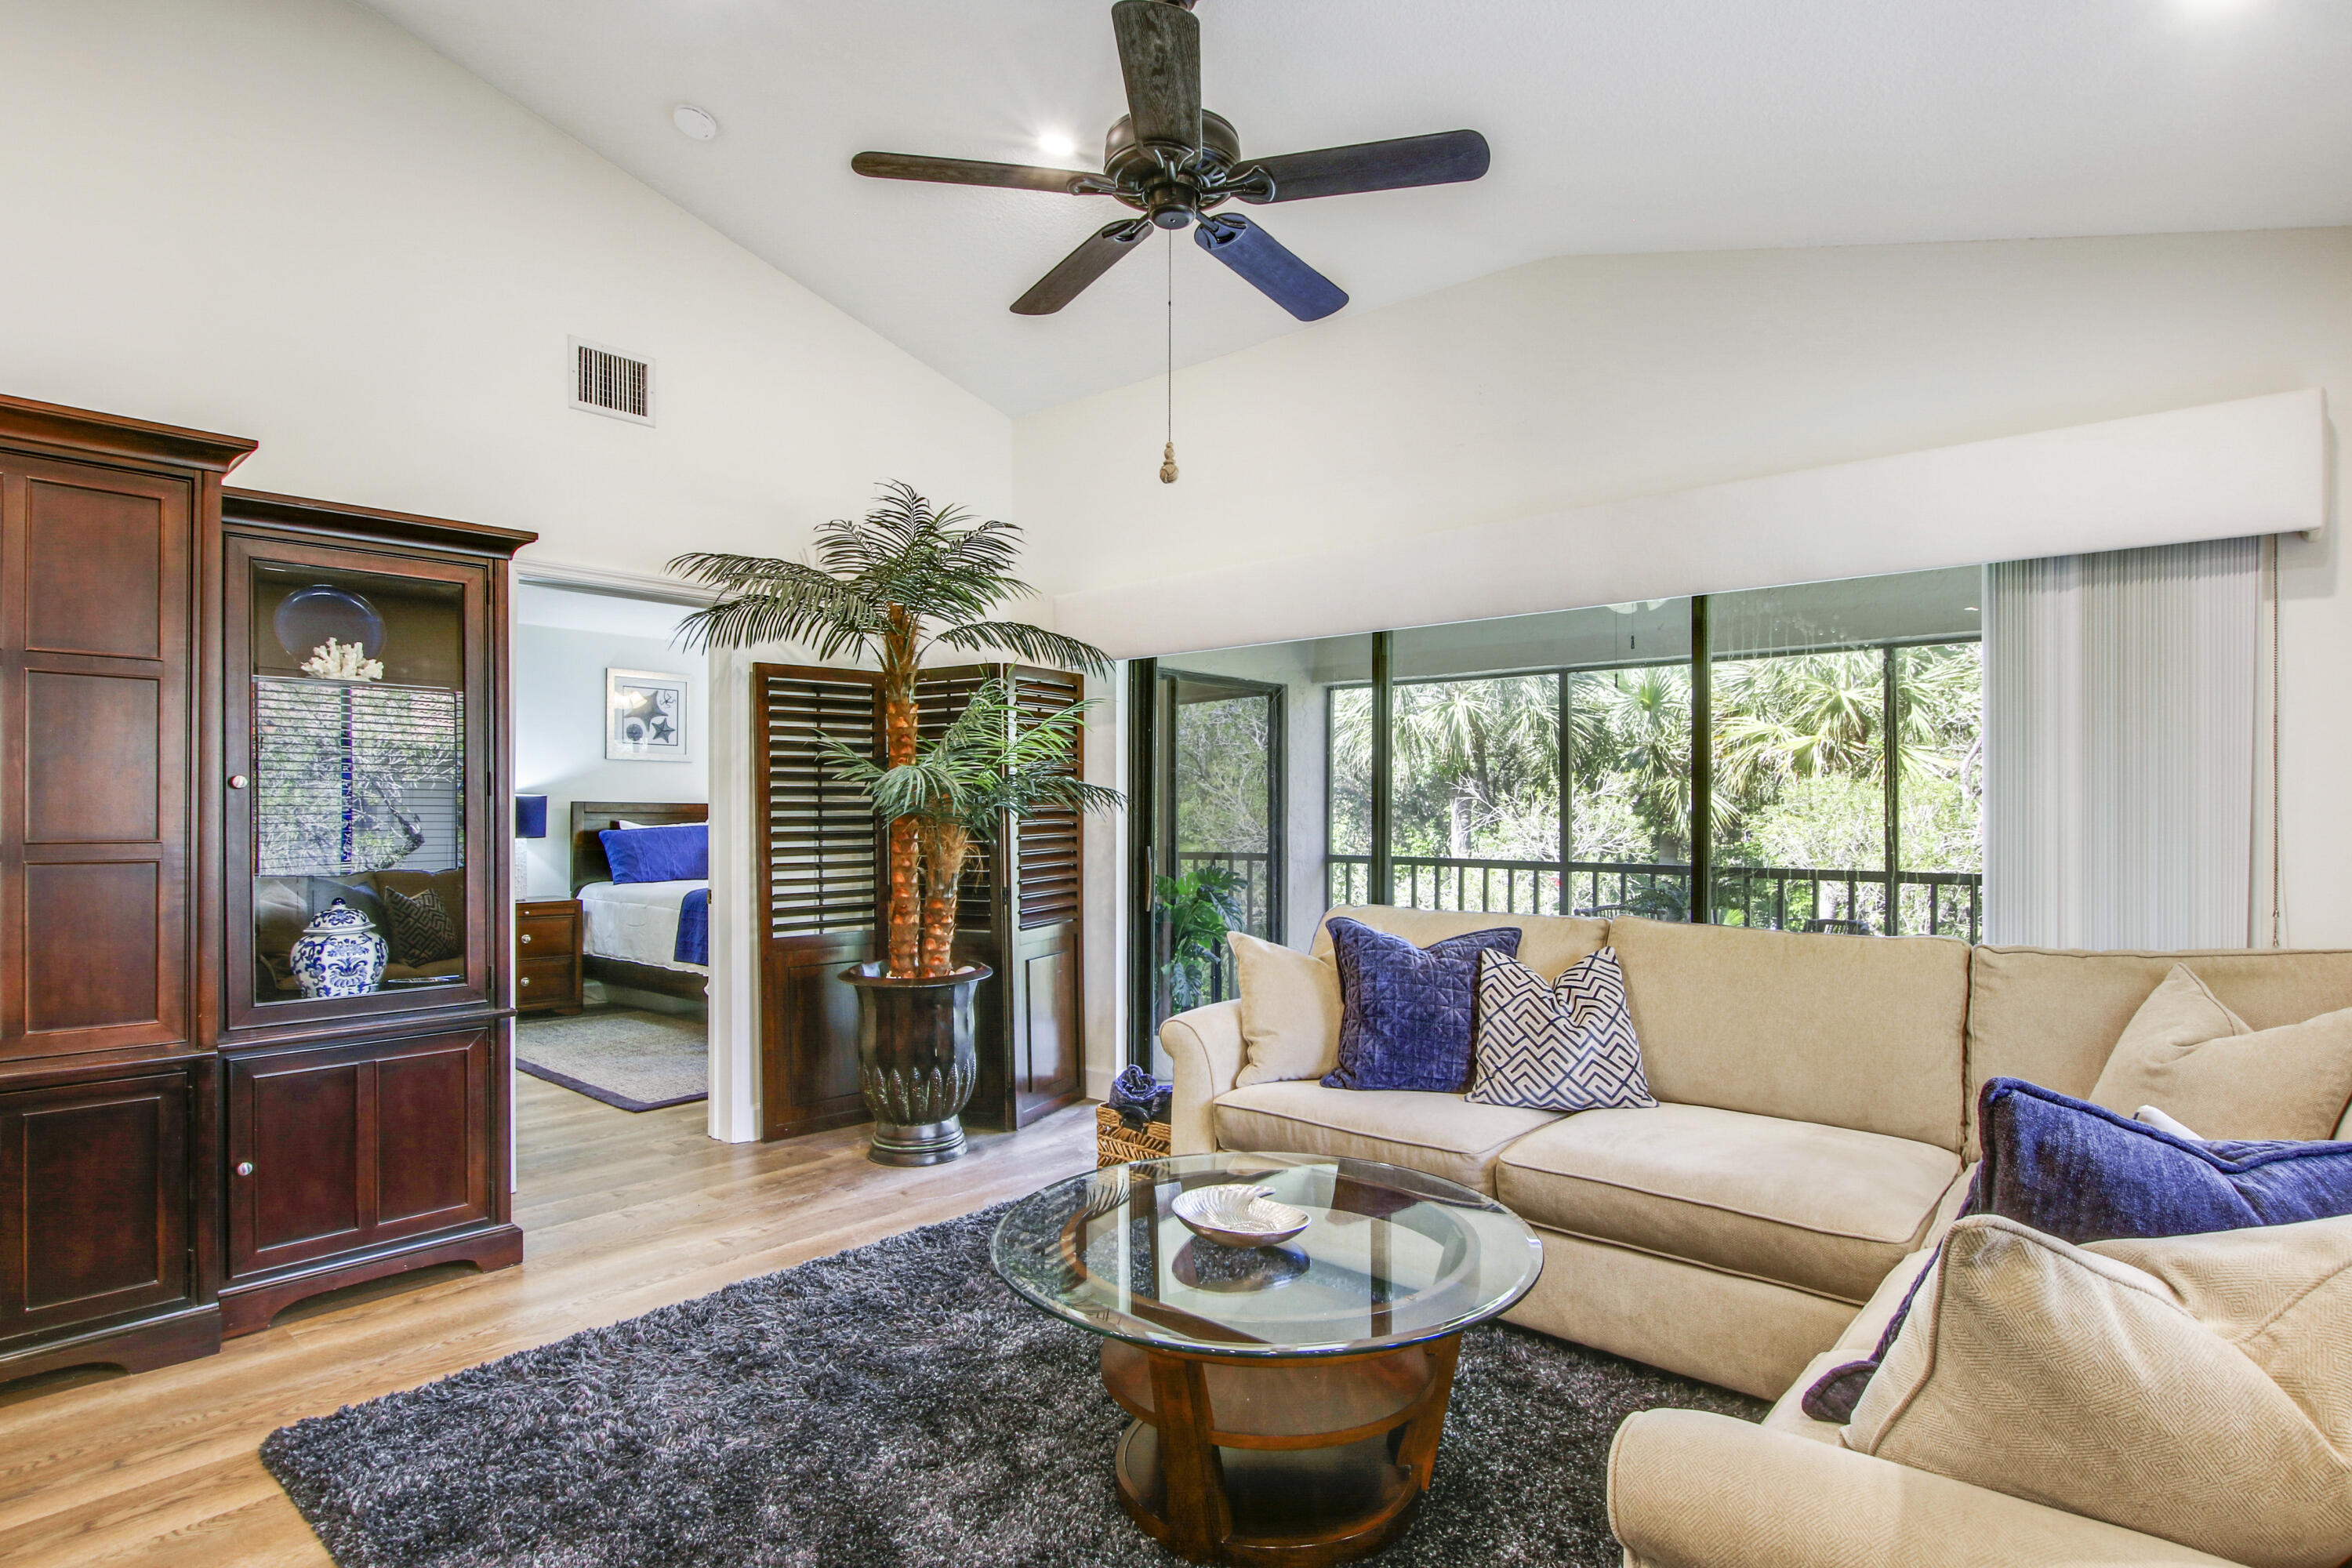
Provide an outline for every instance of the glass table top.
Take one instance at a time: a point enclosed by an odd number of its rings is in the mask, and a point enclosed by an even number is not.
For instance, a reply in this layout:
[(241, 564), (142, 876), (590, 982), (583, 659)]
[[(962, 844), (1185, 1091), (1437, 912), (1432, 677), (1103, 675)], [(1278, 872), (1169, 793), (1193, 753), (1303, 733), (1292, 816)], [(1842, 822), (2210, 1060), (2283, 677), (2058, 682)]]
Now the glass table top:
[[(1505, 1311), (1533, 1286), (1542, 1265), (1541, 1245), (1521, 1219), (1481, 1193), (1417, 1172), (1364, 1160), (1294, 1154), (1220, 1152), (1111, 1166), (1053, 1184), (1015, 1205), (1000, 1222), (991, 1248), (994, 1268), (1016, 1292), (1045, 1310), (1108, 1337), (1173, 1350), (1238, 1356), (1286, 1357), (1373, 1351), (1450, 1334)], [(1180, 1192), (1225, 1183), (1254, 1183), (1313, 1217), (1304, 1233), (1276, 1247), (1235, 1249), (1194, 1236), (1171, 1207)]]

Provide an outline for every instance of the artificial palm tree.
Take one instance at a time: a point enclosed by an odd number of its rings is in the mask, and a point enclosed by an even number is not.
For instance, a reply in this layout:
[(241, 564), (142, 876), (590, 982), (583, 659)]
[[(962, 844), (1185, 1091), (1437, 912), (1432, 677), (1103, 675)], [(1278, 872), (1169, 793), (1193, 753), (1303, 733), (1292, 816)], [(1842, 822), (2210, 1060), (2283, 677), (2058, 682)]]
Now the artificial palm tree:
[[(1024, 623), (989, 618), (1001, 604), (1032, 591), (1011, 574), (1021, 543), (1018, 526), (996, 521), (972, 522), (959, 508), (935, 506), (908, 484), (889, 480), (864, 520), (829, 521), (818, 530), (811, 562), (703, 552), (679, 555), (669, 570), (720, 593), (717, 602), (683, 618), (678, 636), (689, 646), (743, 647), (783, 640), (801, 644), (821, 659), (854, 655), (879, 666), (886, 759), (891, 770), (915, 765), (918, 752), (917, 672), (925, 655), (937, 647), (977, 652), (1003, 648), (1026, 660), (1092, 674), (1108, 674), (1109, 658), (1091, 645)], [(898, 979), (924, 974), (920, 904), (925, 879), (920, 821), (887, 809), (887, 974)]]
[(826, 736), (823, 746), (835, 776), (865, 790), (887, 820), (912, 823), (922, 865), (918, 978), (937, 978), (950, 973), (958, 887), (971, 849), (1011, 824), (1059, 809), (1109, 811), (1124, 803), (1119, 792), (1082, 781), (1072, 761), (1092, 699), (1024, 720), (1003, 680), (991, 679), (971, 694), (956, 720), (904, 763), (885, 766), (867, 753)]

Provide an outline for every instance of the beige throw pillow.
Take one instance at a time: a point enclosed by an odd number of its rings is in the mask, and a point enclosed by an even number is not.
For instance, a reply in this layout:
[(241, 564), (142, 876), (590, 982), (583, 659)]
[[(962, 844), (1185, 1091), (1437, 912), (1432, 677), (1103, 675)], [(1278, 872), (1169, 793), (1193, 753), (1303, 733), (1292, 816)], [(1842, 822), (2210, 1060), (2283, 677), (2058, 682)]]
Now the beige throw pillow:
[(2128, 1118), (2142, 1105), (2152, 1105), (2212, 1140), (2326, 1140), (2332, 1136), (2352, 1097), (2352, 1009), (2326, 1014), (2300, 1023), (2256, 1032), (2222, 1004), (2186, 964), (2176, 964), (2126, 1026), (2089, 1097), (2092, 1101)]
[(1973, 1215), (1954, 1226), (1900, 1332), (1842, 1434), (1847, 1447), (2164, 1538), (2256, 1568), (2335, 1568), (2352, 1550), (2352, 1218), (2076, 1247), (2001, 1216)]
[(1236, 964), (1245, 1060), (1236, 1078), (1236, 1088), (1267, 1082), (1318, 1079), (1336, 1068), (1342, 1008), (1338, 970), (1335, 963), (1234, 931), (1226, 936)]

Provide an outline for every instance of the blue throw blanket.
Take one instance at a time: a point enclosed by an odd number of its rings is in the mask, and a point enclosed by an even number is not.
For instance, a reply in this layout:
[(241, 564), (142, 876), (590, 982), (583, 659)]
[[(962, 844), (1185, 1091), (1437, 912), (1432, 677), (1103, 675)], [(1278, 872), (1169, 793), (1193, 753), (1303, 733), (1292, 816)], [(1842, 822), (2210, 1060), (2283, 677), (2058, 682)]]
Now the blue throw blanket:
[(681, 903), (673, 958), (673, 962), (709, 965), (709, 889), (690, 889)]

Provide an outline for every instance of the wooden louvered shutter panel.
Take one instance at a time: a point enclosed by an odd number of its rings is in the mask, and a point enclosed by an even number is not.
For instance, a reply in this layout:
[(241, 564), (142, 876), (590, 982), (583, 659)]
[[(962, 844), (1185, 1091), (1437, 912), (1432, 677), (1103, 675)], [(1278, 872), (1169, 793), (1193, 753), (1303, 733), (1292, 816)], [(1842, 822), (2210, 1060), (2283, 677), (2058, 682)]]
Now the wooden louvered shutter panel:
[(863, 793), (836, 780), (824, 763), (819, 742), (827, 736), (860, 749), (873, 748), (878, 723), (878, 690), (864, 672), (790, 672), (790, 667), (761, 667), (766, 742), (763, 814), (767, 839), (766, 875), (769, 931), (779, 938), (872, 930), (878, 923), (877, 822)]
[[(1016, 835), (1018, 927), (1026, 930), (1079, 918), (1082, 903), (1081, 813), (1066, 808), (1044, 813), (1020, 824)], [(1082, 679), (1073, 674), (1016, 667), (1011, 673), (1015, 704), (1024, 723), (1067, 707), (1084, 695)], [(1076, 762), (1069, 771), (1080, 771)]]
[(856, 994), (839, 976), (844, 965), (875, 959), (882, 898), (877, 822), (863, 792), (835, 781), (824, 764), (820, 741), (828, 736), (859, 749), (879, 751), (878, 679), (872, 671), (761, 664), (752, 668), (757, 820), (764, 848), (759, 869), (763, 923), (761, 963), (762, 1136), (785, 1137), (865, 1120), (856, 1075)]

